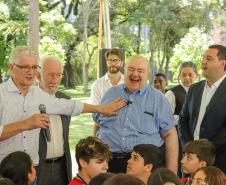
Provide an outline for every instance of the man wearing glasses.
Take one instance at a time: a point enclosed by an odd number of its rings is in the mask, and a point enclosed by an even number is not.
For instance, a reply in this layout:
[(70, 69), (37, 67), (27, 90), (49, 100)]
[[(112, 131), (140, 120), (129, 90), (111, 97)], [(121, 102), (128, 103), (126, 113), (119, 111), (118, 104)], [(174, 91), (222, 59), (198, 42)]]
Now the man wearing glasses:
[[(92, 84), (91, 91), (91, 103), (96, 105), (100, 104), (100, 102), (104, 94), (109, 88), (123, 83), (124, 81), (124, 77), (122, 73), (120, 72), (123, 66), (124, 62), (123, 60), (124, 60), (123, 52), (119, 49), (114, 49), (110, 50), (105, 53), (105, 57), (108, 71), (107, 71), (105, 75), (99, 79), (98, 79)], [(98, 129), (99, 131), (99, 127), (98, 124), (95, 124), (94, 131), (94, 136), (96, 133)]]
[[(35, 53), (28, 46), (18, 46), (12, 51), (10, 59), (9, 70), (11, 78), (7, 81), (1, 84), (0, 85), (0, 161), (8, 154), (15, 151), (23, 151), (29, 154), (35, 166), (39, 165), (39, 158), (38, 154), (39, 144), (39, 136), (40, 128), (49, 128), (50, 122), (48, 114), (55, 114), (73, 116), (87, 112), (100, 112), (107, 115), (115, 115), (117, 114), (116, 110), (127, 104), (125, 100), (119, 100), (116, 102), (101, 106), (92, 105), (73, 100), (59, 99), (45, 92), (36, 86), (32, 86), (33, 82), (36, 77), (39, 68), (38, 63), (38, 59)], [(39, 104), (44, 104), (46, 108), (47, 114), (41, 114), (40, 115)]]

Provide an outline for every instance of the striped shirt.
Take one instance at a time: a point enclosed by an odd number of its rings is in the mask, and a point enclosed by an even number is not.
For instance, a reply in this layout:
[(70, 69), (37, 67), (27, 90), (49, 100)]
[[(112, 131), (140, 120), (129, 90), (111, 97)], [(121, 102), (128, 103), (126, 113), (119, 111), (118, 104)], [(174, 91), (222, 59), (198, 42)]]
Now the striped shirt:
[(118, 85), (120, 86), (110, 88), (106, 93), (101, 101), (101, 104), (104, 104), (120, 98), (129, 100), (129, 104), (118, 111), (118, 115), (111, 117), (106, 117), (99, 114), (92, 114), (95, 121), (100, 123), (100, 129), (98, 135), (101, 139), (108, 143), (110, 148), (112, 152), (131, 152), (134, 146), (138, 144), (152, 144), (159, 147), (164, 144), (164, 138), (162, 138), (161, 133), (167, 132), (174, 127), (174, 120), (170, 105), (168, 101), (162, 93), (152, 87), (146, 85), (141, 89), (137, 91), (132, 93), (128, 91), (124, 84)]

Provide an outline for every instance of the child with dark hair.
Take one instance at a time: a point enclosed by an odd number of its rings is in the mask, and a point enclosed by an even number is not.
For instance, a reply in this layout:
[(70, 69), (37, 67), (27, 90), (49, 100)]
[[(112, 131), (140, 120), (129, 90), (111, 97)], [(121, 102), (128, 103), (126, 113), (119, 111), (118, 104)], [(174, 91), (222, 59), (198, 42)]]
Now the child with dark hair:
[(182, 178), (181, 181), (183, 183), (188, 185), (189, 179), (190, 176), (191, 178), (197, 170), (203, 167), (210, 166), (214, 164), (215, 158), (215, 148), (213, 144), (209, 141), (206, 139), (199, 139), (201, 140), (196, 140), (188, 142), (185, 146), (184, 149), (184, 155), (182, 161), (181, 159), (182, 169), (183, 173), (189, 176), (188, 178)]
[(78, 166), (78, 174), (72, 180), (69, 184), (70, 185), (87, 185), (90, 181), (90, 180), (96, 176), (101, 173), (106, 173), (108, 169), (108, 162), (111, 157), (111, 153), (107, 144), (102, 141), (98, 138), (96, 137), (90, 136), (88, 137), (80, 140), (76, 146), (75, 151), (75, 156)]
[(117, 174), (105, 181), (103, 185), (145, 185), (144, 182), (137, 178), (133, 176), (126, 174), (124, 174), (120, 173), (122, 174)]
[(21, 151), (17, 151), (7, 155), (2, 161), (0, 165), (0, 175), (3, 177), (11, 179), (16, 185), (30, 185), (35, 181), (36, 177), (36, 171), (34, 167), (33, 163), (30, 157), (27, 153)]
[(102, 185), (105, 181), (111, 177), (112, 177), (116, 174), (108, 172), (106, 173), (102, 173), (96, 176), (92, 179), (91, 180), (89, 184), (90, 185)]
[(181, 185), (179, 177), (174, 173), (170, 170), (166, 168), (160, 168), (156, 170), (155, 170), (151, 175), (149, 178), (147, 185)]
[(134, 147), (131, 154), (131, 158), (128, 160), (127, 169), (127, 174), (134, 176), (141, 180), (146, 184), (148, 180), (149, 177), (154, 170), (162, 166), (163, 166), (163, 156), (161, 153), (159, 148), (151, 144), (139, 144)]
[(15, 185), (10, 179), (6, 178), (4, 178), (0, 177), (0, 185)]

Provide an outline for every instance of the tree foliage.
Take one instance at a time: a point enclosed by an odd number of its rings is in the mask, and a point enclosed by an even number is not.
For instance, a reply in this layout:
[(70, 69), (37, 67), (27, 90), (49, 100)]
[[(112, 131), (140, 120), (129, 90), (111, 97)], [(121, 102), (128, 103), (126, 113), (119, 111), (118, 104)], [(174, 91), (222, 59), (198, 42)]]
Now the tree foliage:
[[(225, 1), (220, 2), (216, 0), (210, 1), (196, 0), (198, 1), (170, 0), (110, 0), (110, 10), (112, 45), (113, 47), (124, 48), (128, 51), (127, 55), (141, 54), (150, 57), (151, 65), (157, 67), (159, 71), (168, 72), (168, 70), (176, 67), (186, 54), (191, 60), (198, 61), (201, 50), (191, 45), (194, 44), (202, 48), (196, 40), (204, 44), (205, 40), (199, 41), (204, 33), (209, 33), (213, 21), (213, 16), (218, 15), (218, 10), (225, 10)], [(65, 63), (63, 82), (66, 87), (73, 87), (77, 84), (87, 79), (91, 79), (95, 78), (96, 70), (98, 25), (99, 1), (95, 0), (90, 1), (77, 0), (40, 0), (40, 51), (41, 55), (55, 55), (63, 59)], [(12, 0), (0, 0), (0, 47), (1, 71), (5, 71), (8, 60), (8, 54), (13, 46), (27, 43), (27, 11), (27, 0), (22, 0), (18, 1)], [(146, 24), (149, 28), (147, 37), (143, 37), (143, 28)], [(224, 27), (224, 18), (220, 18), (216, 21)], [(89, 1), (89, 8), (82, 6)], [(201, 30), (195, 36), (194, 29)], [(85, 22), (84, 15), (89, 15)], [(86, 37), (84, 37), (84, 29), (86, 33)], [(82, 71), (82, 63), (85, 68)], [(201, 37), (196, 37), (199, 33)], [(178, 55), (178, 51), (183, 52)]]

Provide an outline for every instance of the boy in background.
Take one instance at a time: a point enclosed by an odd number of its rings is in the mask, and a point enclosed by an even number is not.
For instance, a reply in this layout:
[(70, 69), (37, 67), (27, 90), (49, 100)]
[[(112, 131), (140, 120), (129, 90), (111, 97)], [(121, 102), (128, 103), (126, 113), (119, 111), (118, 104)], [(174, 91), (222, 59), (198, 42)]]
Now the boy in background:
[(185, 178), (182, 178), (181, 181), (184, 184), (189, 184), (189, 179), (194, 175), (197, 170), (203, 167), (214, 165), (215, 159), (215, 148), (213, 144), (209, 141), (206, 139), (199, 139), (201, 140), (196, 140), (188, 142), (185, 146), (184, 149), (184, 155), (181, 161), (182, 170), (185, 175), (189, 177)]
[(72, 180), (69, 184), (70, 185), (88, 185), (91, 179), (100, 174), (100, 173), (104, 173), (107, 172), (108, 168), (108, 162), (111, 157), (111, 153), (110, 153), (108, 145), (102, 141), (98, 138), (96, 137), (90, 136), (88, 137), (80, 140), (76, 146), (75, 152), (75, 156), (78, 166), (78, 174)]
[(161, 153), (159, 148), (151, 144), (139, 144), (134, 147), (131, 154), (131, 158), (129, 159), (127, 163), (127, 174), (131, 175), (141, 180), (146, 184), (147, 184), (148, 179), (152, 172), (163, 165), (163, 156)]

